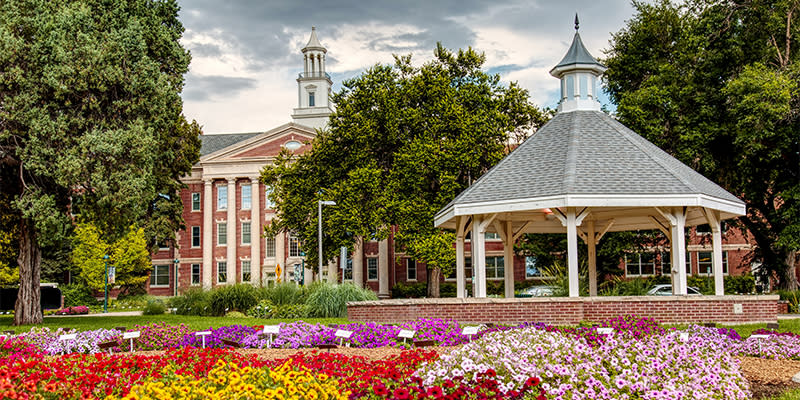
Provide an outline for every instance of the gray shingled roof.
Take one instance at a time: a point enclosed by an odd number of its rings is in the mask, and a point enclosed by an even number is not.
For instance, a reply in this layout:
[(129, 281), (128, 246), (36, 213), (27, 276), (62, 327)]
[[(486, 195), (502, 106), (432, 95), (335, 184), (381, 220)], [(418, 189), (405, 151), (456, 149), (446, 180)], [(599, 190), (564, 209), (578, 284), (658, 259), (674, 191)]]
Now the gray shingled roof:
[(251, 138), (261, 133), (255, 132), (257, 133), (227, 134), (215, 134), (209, 135), (205, 134), (200, 136), (201, 144), (200, 155), (203, 156), (210, 154), (234, 144)]
[(583, 44), (579, 34), (576, 31), (572, 44), (564, 57), (554, 68), (570, 65), (581, 64), (592, 64), (601, 65), (588, 51)]
[(610, 195), (664, 194), (669, 195), (701, 194), (742, 204), (743, 202), (716, 184), (682, 163), (606, 114), (598, 111), (575, 111), (557, 114), (554, 118), (446, 206), (440, 213), (455, 204), (465, 204), (575, 194)]

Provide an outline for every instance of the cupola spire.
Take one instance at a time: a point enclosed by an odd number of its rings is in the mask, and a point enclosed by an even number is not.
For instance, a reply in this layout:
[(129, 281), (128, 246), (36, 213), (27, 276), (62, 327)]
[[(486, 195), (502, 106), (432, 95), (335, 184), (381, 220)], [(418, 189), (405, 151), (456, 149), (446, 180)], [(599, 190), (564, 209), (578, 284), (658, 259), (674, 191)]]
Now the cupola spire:
[(551, 75), (561, 80), (561, 95), (558, 108), (558, 112), (566, 112), (578, 110), (600, 110), (600, 104), (597, 100), (598, 86), (598, 79), (607, 68), (599, 63), (589, 52), (584, 45), (578, 32), (579, 26), (579, 20), (576, 12), (574, 23), (576, 31), (572, 42), (566, 54), (558, 64), (550, 71)]
[(334, 111), (330, 98), (332, 82), (330, 76), (326, 71), (326, 58), (327, 50), (320, 42), (317, 36), (316, 27), (312, 27), (311, 34), (307, 44), (302, 48), (304, 67), (303, 72), (298, 75), (298, 107), (294, 109), (292, 116), (294, 122), (315, 128), (322, 128), (326, 126), (329, 115)]
[(579, 29), (579, 21), (578, 14), (576, 11), (574, 23), (575, 25), (575, 31), (577, 32)]

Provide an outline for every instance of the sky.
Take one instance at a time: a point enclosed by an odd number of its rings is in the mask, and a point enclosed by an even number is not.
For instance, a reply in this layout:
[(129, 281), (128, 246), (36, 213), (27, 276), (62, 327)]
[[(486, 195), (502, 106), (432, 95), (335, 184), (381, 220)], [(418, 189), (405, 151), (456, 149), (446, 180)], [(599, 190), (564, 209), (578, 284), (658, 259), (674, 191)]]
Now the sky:
[[(186, 118), (197, 120), (205, 134), (255, 132), (265, 131), (291, 121), (292, 108), (297, 107), (297, 75), (303, 68), (301, 50), (308, 41), (312, 26), (316, 27), (319, 40), (327, 49), (326, 69), (334, 81), (333, 91), (339, 91), (343, 80), (354, 78), (373, 65), (393, 63), (393, 54), (410, 55), (417, 66), (431, 59), (437, 42), (452, 50), (470, 46), (486, 54), (485, 70), (499, 74), (504, 82), (515, 81), (528, 90), (532, 102), (538, 106), (555, 108), (559, 83), (548, 72), (565, 54), (573, 38), (575, 13), (579, 13), (581, 37), (588, 50), (597, 58), (602, 57), (612, 33), (618, 32), (632, 16), (633, 10), (629, 0), (433, 0), (421, 1), (345, 0), (316, 1), (262, 0), (178, 0), (182, 8), (179, 17), (185, 28), (182, 44), (191, 51), (192, 60), (182, 96)], [(604, 95), (600, 102), (608, 103)]]

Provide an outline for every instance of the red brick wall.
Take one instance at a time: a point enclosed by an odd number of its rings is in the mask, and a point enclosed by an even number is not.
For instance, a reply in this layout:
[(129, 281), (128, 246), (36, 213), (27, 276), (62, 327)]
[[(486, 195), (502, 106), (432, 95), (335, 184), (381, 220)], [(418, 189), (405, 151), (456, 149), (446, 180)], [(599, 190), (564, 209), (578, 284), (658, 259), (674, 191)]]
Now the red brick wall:
[[(491, 323), (514, 324), (524, 322), (542, 322), (550, 324), (576, 324), (582, 321), (601, 322), (617, 316), (634, 315), (653, 318), (662, 323), (690, 323), (715, 322), (724, 323), (777, 322), (778, 296), (664, 297), (646, 297), (561, 298), (496, 299), (492, 298), (440, 299), (402, 299), (348, 303), (348, 320), (359, 322), (395, 323), (427, 318), (453, 319), (463, 323)], [(741, 304), (743, 313), (739, 314), (734, 313), (734, 304)]]

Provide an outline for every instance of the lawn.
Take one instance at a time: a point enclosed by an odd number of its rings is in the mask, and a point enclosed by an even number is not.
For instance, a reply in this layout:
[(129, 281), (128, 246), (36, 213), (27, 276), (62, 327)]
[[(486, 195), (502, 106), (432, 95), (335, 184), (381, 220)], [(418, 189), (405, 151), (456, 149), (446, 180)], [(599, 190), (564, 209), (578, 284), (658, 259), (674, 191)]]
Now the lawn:
[[(276, 324), (282, 322), (293, 322), (298, 319), (270, 319), (223, 317), (208, 317), (166, 314), (161, 315), (121, 316), (104, 316), (99, 314), (96, 316), (92, 315), (86, 316), (44, 316), (44, 323), (36, 326), (47, 327), (51, 329), (64, 328), (73, 328), (81, 331), (105, 328), (110, 329), (121, 326), (131, 328), (135, 325), (144, 325), (156, 322), (162, 322), (172, 325), (184, 324), (191, 330), (201, 330), (233, 325), (244, 325), (248, 326)], [(31, 325), (19, 326), (13, 326), (13, 316), (1, 316), (0, 321), (0, 331), (13, 330), (17, 333), (26, 332), (31, 329)], [(302, 320), (310, 323), (333, 324), (343, 324), (348, 322), (343, 318), (306, 318)]]

